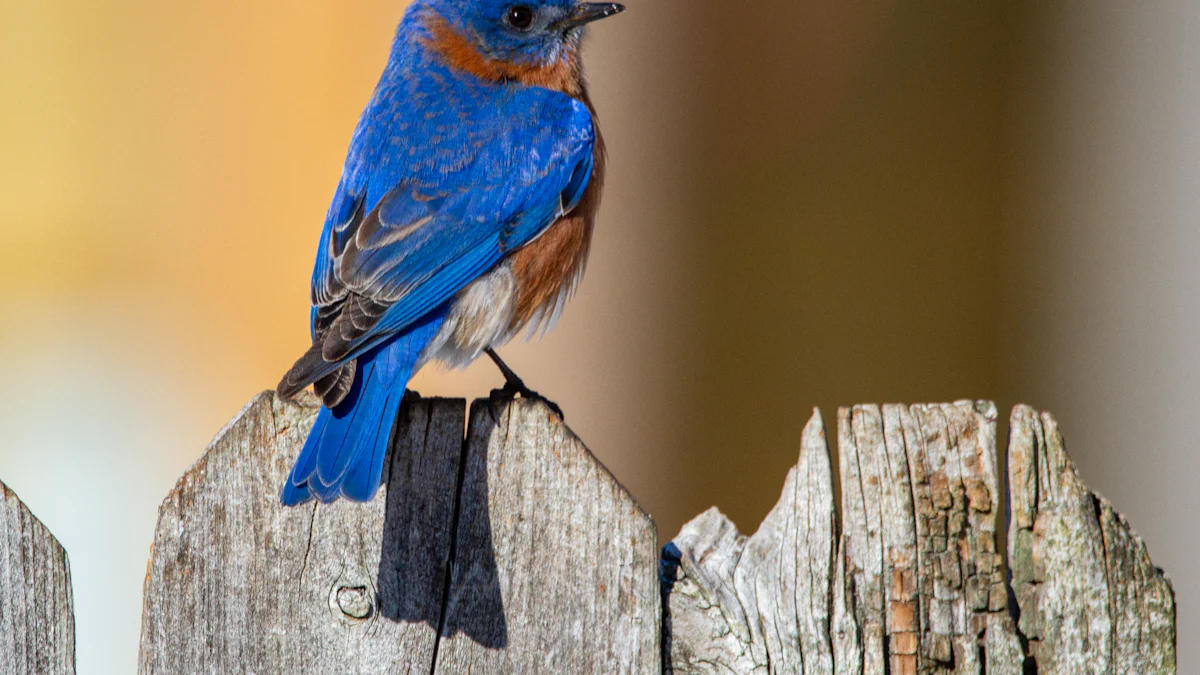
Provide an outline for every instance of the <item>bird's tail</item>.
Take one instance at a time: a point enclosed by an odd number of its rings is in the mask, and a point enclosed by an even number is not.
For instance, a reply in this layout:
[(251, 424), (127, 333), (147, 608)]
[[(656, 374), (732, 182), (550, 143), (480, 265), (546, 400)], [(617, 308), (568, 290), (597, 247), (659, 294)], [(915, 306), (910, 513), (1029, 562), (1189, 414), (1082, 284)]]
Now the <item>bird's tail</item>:
[(359, 502), (371, 501), (379, 487), (392, 429), (409, 380), (425, 348), (438, 328), (426, 324), (359, 357), (354, 381), (344, 399), (332, 409), (323, 407), (282, 491), (281, 500), (285, 506), (294, 506), (316, 499), (325, 504), (342, 497)]

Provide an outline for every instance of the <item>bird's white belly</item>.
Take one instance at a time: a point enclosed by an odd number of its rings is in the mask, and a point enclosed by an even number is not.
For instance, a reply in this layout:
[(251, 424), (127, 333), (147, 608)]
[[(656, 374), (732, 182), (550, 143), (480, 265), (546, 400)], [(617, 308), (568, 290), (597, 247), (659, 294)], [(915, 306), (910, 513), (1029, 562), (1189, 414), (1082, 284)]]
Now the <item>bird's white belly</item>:
[(459, 292), (442, 327), (423, 355), (423, 361), (438, 360), (452, 368), (465, 367), (481, 355), (485, 349), (502, 345), (512, 338), (512, 326), (516, 302), (516, 282), (509, 263), (506, 260)]

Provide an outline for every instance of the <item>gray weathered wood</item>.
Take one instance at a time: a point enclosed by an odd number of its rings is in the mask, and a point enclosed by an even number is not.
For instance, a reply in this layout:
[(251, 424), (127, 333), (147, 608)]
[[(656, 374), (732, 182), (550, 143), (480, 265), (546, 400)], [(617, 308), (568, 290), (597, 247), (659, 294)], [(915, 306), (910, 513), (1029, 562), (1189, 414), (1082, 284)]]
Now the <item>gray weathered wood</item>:
[[(842, 413), (839, 433), (845, 530), (864, 625), (880, 625), (878, 656), (864, 658), (864, 673), (883, 674), (885, 654), (890, 660), (887, 671), (896, 675), (919, 673), (1008, 673), (1003, 664), (990, 663), (982, 646), (988, 639), (1010, 641), (987, 633), (1006, 630), (1007, 613), (1002, 558), (996, 547), (999, 505), (995, 449), (996, 410), (992, 404), (963, 402), (954, 405), (860, 406)], [(877, 557), (862, 555), (875, 550), (855, 543), (876, 537), (881, 541)], [(881, 530), (872, 531), (875, 516)]]
[(657, 672), (660, 655), (655, 531), (648, 517), (570, 432), (540, 405), (520, 400), (503, 409), (500, 426), (491, 425), (486, 408), (478, 408), (464, 443), (465, 401), (407, 401), (398, 426), (385, 488), (371, 505), (344, 503), (288, 509), (279, 505), (278, 493), (317, 411), (313, 398), (287, 404), (267, 393), (255, 399), (218, 437), (162, 504), (146, 585), (140, 665), (141, 673), (310, 672), (367, 673), (494, 672)]
[[(1143, 543), (1106, 501), (1091, 494), (1078, 479), (1051, 418), (1019, 407), (1013, 416), (1009, 466), (1012, 518), (1009, 540), (1017, 604), (1011, 608), (998, 532), (1004, 507), (998, 479), (994, 404), (960, 402), (952, 405), (860, 406), (840, 411), (838, 428), (842, 526), (837, 548), (816, 546), (806, 535), (832, 521), (832, 487), (819, 415), (807, 427), (799, 463), (789, 476), (785, 494), (754, 537), (747, 539), (714, 508), (688, 524), (663, 553), (667, 671), (678, 673), (828, 673), (870, 675), (922, 673), (1019, 675), (1037, 668), (1039, 673), (1174, 673), (1174, 601), (1168, 581), (1151, 563)], [(793, 532), (747, 554), (756, 538), (780, 530), (778, 523), (788, 523)], [(807, 614), (815, 620), (815, 644), (797, 629)], [(833, 543), (837, 527), (825, 534)]]
[(661, 599), (657, 573), (657, 534), (653, 524), (631, 496), (544, 404), (519, 399), (503, 405), (494, 423), (486, 401), (473, 406), (467, 445), (454, 568), (435, 672), (447, 674), (530, 673), (659, 673)]
[(75, 669), (74, 623), (69, 565), (65, 551), (45, 526), (39, 521), (7, 486), (0, 482), (0, 673), (7, 675), (50, 675), (73, 674)]
[(1068, 454), (1054, 418), (1023, 406), (1014, 409), (1010, 424), (1009, 480), (1012, 496), (1009, 548), (1014, 590), (1020, 605), (1020, 627), (1041, 674), (1106, 673), (1175, 673), (1175, 610), (1173, 589), (1162, 571), (1154, 567), (1142, 540), (1106, 500), (1087, 490)]

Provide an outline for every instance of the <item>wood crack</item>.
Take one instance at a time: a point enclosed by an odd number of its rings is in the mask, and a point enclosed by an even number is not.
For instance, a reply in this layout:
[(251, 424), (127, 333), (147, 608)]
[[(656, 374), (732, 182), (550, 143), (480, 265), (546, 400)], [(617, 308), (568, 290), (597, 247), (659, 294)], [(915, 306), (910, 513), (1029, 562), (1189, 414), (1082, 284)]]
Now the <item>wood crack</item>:
[(462, 511), (463, 491), (469, 451), (469, 435), (465, 429), (460, 447), (459, 461), (454, 493), (455, 497), (453, 513), (450, 523), (450, 545), (444, 573), (438, 621), (434, 638), (432, 657), (429, 671), (430, 675), (435, 675), (437, 671), (439, 650), (446, 632), (451, 592), (457, 557), (459, 523)]
[(296, 587), (296, 597), (298, 601), (301, 596), (304, 582), (304, 577), (308, 567), (308, 562), (311, 551), (318, 504), (314, 503), (309, 510), (309, 523), (304, 552), (302, 559), (300, 571)]

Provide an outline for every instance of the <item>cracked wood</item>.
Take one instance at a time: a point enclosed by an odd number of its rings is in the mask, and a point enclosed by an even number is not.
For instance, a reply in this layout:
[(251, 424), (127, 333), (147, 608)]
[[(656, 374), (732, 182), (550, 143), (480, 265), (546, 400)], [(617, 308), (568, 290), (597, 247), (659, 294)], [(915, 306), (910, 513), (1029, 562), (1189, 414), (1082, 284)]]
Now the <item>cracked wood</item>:
[(1021, 405), (1014, 410), (1010, 421), (1009, 480), (1012, 490), (1012, 518), (1009, 530), (1009, 549), (1014, 591), (1021, 608), (1019, 629), (1026, 638), (1041, 675), (1065, 675), (1084, 672), (1154, 675), (1176, 671), (1175, 597), (1170, 582), (1152, 562), (1143, 541), (1107, 500), (1087, 489), (1066, 451), (1064, 440), (1053, 417)]
[[(308, 672), (405, 673), (427, 675), (432, 668), (460, 454), (464, 417), (461, 401), (414, 401), (403, 410), (388, 471), (388, 487), (370, 504), (307, 505), (293, 509), (281, 508), (277, 494), (315, 416), (317, 401), (310, 396), (293, 405), (266, 393), (253, 400), (213, 443), (162, 504), (145, 585), (140, 673)], [(385, 539), (396, 544), (385, 550)]]

